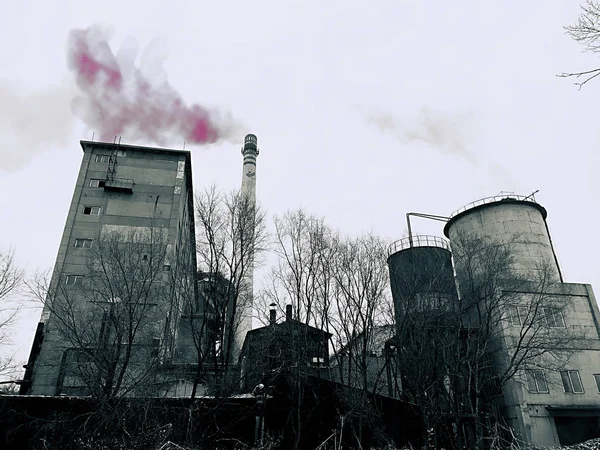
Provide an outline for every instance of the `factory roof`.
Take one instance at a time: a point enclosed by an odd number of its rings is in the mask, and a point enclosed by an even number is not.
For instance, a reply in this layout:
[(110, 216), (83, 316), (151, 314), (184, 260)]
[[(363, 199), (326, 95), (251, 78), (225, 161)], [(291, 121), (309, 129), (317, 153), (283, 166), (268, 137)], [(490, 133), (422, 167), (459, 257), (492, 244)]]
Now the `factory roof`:
[(114, 149), (116, 148), (126, 150), (141, 151), (145, 152), (158, 153), (183, 154), (189, 157), (191, 154), (191, 152), (187, 150), (171, 149), (159, 147), (150, 147), (126, 144), (106, 142), (93, 141), (81, 140), (80, 143), (81, 146), (84, 151), (86, 146), (90, 146), (102, 148)]

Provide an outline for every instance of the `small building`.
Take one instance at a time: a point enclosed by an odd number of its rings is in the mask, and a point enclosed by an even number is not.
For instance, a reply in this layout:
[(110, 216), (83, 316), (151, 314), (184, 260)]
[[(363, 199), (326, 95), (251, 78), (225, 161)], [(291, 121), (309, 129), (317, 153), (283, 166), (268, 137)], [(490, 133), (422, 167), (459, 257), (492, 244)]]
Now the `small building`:
[(283, 369), (297, 368), (300, 372), (319, 377), (327, 378), (329, 371), (329, 341), (332, 335), (329, 333), (294, 319), (292, 305), (287, 305), (285, 321), (277, 323), (275, 305), (271, 305), (269, 325), (252, 330), (248, 332), (241, 351), (239, 359), (243, 390), (249, 392), (259, 383), (267, 384), (279, 374)]
[(366, 333), (364, 331), (360, 333), (333, 355), (331, 374), (332, 380), (354, 388), (365, 389), (374, 394), (391, 396), (389, 387), (390, 383), (394, 384), (395, 380), (390, 379), (391, 374), (390, 369), (393, 362), (390, 359), (390, 353), (387, 349), (386, 343), (395, 336), (395, 325), (376, 325)]

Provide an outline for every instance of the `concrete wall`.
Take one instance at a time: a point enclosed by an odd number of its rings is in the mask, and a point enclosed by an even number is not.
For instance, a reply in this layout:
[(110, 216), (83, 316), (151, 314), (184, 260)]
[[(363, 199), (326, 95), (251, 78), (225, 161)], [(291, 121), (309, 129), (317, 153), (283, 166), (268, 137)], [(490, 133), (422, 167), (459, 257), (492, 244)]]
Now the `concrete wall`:
[[(540, 360), (540, 367), (545, 367), (544, 373), (548, 386), (549, 393), (529, 393), (525, 373), (519, 373), (514, 380), (505, 386), (503, 402), (506, 415), (521, 438), (530, 443), (540, 446), (547, 446), (560, 444), (553, 417), (546, 406), (570, 408), (575, 416), (579, 410), (600, 407), (600, 395), (593, 374), (600, 374), (600, 343), (598, 325), (599, 311), (590, 285), (566, 283), (557, 286), (548, 293), (549, 298), (560, 302), (563, 307), (562, 311), (566, 327), (555, 329), (556, 333), (570, 336), (564, 348), (569, 357), (559, 361), (549, 362)], [(578, 370), (584, 393), (569, 393), (565, 392), (559, 370)], [(518, 334), (519, 328), (505, 327), (506, 337)]]
[(415, 312), (419, 313), (443, 310), (454, 310), (458, 299), (452, 264), (452, 256), (449, 250), (440, 247), (416, 246), (411, 248), (407, 248), (390, 255), (387, 260), (389, 270), (391, 290), (393, 299), (396, 324), (399, 333), (401, 326), (405, 320), (405, 315)]
[[(514, 258), (514, 269), (524, 274), (535, 276), (535, 271), (544, 270), (544, 275), (550, 275), (543, 293), (536, 292), (532, 282), (531, 292), (518, 294), (515, 298), (516, 305), (525, 306), (530, 305), (534, 298), (561, 310), (565, 321), (565, 327), (545, 329), (549, 337), (545, 345), (552, 345), (551, 333), (555, 333), (562, 352), (561, 359), (552, 361), (542, 356), (528, 366), (544, 368), (549, 393), (529, 393), (525, 369), (503, 387), (503, 397), (500, 402), (506, 418), (520, 438), (537, 446), (558, 445), (558, 434), (549, 406), (570, 409), (577, 416), (577, 410), (600, 406), (600, 396), (593, 374), (600, 374), (600, 313), (590, 285), (564, 283), (552, 245), (546, 221), (546, 210), (535, 202), (513, 199), (508, 199), (478, 205), (454, 215), (447, 224), (444, 231), (452, 246), (460, 247), (461, 240), (473, 236), (486, 239), (509, 248)], [(578, 370), (584, 390), (583, 394), (565, 393), (559, 370)], [(500, 345), (509, 345), (512, 340), (518, 339), (523, 328), (507, 325), (502, 327)], [(501, 373), (510, 355), (506, 348), (500, 347), (500, 351), (495, 357), (496, 370)], [(523, 285), (518, 291), (529, 289)], [(505, 316), (503, 323), (509, 322)]]
[(525, 201), (507, 200), (479, 206), (465, 211), (452, 218), (445, 227), (445, 232), (453, 245), (460, 243), (461, 237), (472, 235), (494, 239), (497, 243), (509, 245), (515, 257), (515, 269), (526, 271), (537, 270), (541, 266), (548, 266), (556, 281), (560, 281), (558, 264), (555, 259), (545, 219), (545, 209), (537, 204)]
[[(194, 245), (193, 224), (189, 219), (189, 199), (192, 194), (191, 168), (185, 166), (190, 162), (189, 152), (154, 149), (146, 149), (139, 147), (101, 143), (81, 142), (84, 153), (60, 245), (50, 288), (54, 290), (66, 274), (85, 274), (90, 252), (88, 248), (74, 248), (76, 238), (99, 239), (103, 229), (138, 230), (150, 227), (163, 228), (168, 243), (176, 253), (184, 246), (190, 247)], [(54, 395), (59, 365), (64, 351), (68, 344), (58, 331), (48, 308), (44, 308), (41, 319), (45, 324), (45, 335), (40, 353), (34, 368), (31, 394)], [(134, 180), (133, 193), (105, 191), (103, 187), (90, 187), (90, 179), (104, 180), (107, 176), (108, 163), (95, 162), (96, 155), (110, 155), (115, 149), (119, 149), (115, 177)], [(160, 308), (162, 317), (155, 320), (173, 324), (178, 321), (173, 316), (177, 312), (171, 307)], [(101, 208), (101, 215), (83, 215), (84, 206), (96, 206)], [(195, 257), (189, 256), (190, 262), (195, 268)], [(157, 322), (153, 325), (160, 329), (165, 327)], [(174, 334), (174, 328), (170, 325), (170, 332)], [(165, 274), (165, 283), (170, 275)]]

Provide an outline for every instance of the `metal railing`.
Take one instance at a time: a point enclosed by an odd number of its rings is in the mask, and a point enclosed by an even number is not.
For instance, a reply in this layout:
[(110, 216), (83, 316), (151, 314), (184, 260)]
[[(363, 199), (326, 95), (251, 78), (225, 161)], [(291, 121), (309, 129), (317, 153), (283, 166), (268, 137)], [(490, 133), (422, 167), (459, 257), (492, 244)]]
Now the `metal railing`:
[(531, 203), (538, 204), (535, 199), (534, 194), (539, 191), (535, 191), (535, 192), (527, 196), (512, 194), (503, 194), (490, 197), (483, 198), (470, 203), (453, 212), (449, 217), (450, 220), (457, 215), (463, 212), (478, 206), (482, 205), (496, 202), (508, 199), (530, 202)]
[(414, 235), (411, 237), (406, 237), (392, 243), (388, 248), (388, 256), (389, 256), (402, 250), (413, 247), (436, 247), (450, 250), (450, 243), (445, 239), (437, 236), (423, 235)]

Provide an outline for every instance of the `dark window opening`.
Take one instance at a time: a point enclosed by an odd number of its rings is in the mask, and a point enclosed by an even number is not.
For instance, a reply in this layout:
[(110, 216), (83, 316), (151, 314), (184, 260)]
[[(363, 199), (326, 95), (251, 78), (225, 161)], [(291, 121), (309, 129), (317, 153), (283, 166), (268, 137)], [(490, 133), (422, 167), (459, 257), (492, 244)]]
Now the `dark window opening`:
[(68, 285), (81, 285), (83, 281), (83, 276), (81, 275), (67, 275), (65, 278), (65, 284)]
[(600, 374), (594, 374), (594, 377), (596, 384), (598, 392), (600, 393)]
[(528, 389), (530, 393), (548, 393), (549, 391), (545, 375), (543, 370), (528, 370), (527, 375)]
[(566, 371), (562, 371), (560, 372), (562, 380), (565, 393), (569, 393), (578, 394), (584, 393), (584, 391), (579, 373), (577, 370), (568, 370)]
[(101, 209), (100, 207), (96, 206), (84, 206), (83, 214), (86, 215), (100, 215)]
[(547, 326), (555, 328), (558, 327), (565, 327), (565, 322), (561, 311), (557, 308), (543, 308), (544, 315), (546, 320)]
[(89, 185), (89, 187), (96, 188), (103, 188), (105, 185), (105, 180), (97, 179), (91, 179)]
[(77, 238), (76, 237), (74, 246), (77, 248), (91, 248), (93, 240), (94, 239), (89, 239)]

